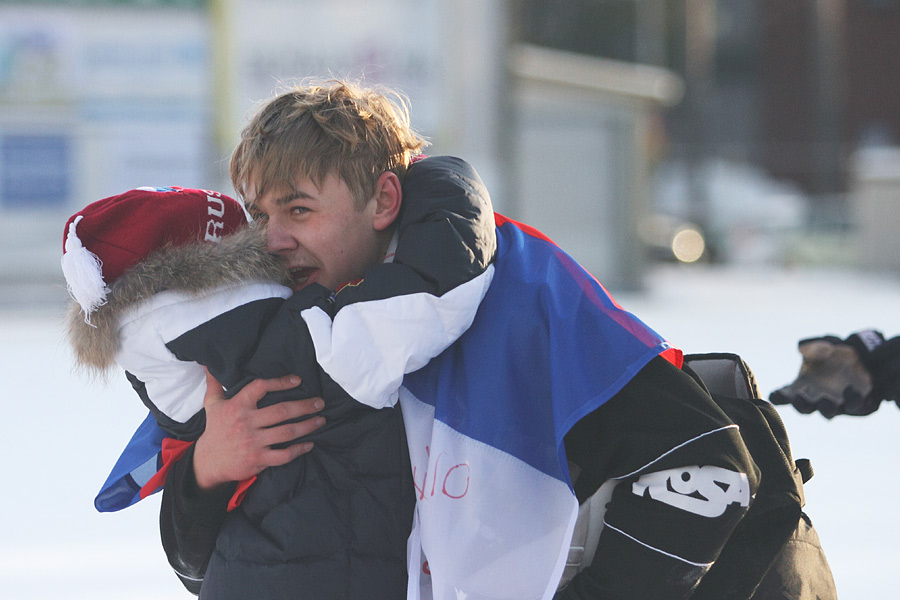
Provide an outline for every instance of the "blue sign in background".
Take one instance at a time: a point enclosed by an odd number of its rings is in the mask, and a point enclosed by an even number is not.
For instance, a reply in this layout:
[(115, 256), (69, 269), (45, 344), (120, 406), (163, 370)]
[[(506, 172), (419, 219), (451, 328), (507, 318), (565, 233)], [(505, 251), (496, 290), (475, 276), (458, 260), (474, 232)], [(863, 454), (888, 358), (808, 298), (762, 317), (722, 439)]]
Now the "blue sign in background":
[(26, 208), (67, 205), (73, 188), (71, 168), (72, 160), (71, 138), (66, 134), (11, 134), (0, 136), (0, 204), (6, 208)]

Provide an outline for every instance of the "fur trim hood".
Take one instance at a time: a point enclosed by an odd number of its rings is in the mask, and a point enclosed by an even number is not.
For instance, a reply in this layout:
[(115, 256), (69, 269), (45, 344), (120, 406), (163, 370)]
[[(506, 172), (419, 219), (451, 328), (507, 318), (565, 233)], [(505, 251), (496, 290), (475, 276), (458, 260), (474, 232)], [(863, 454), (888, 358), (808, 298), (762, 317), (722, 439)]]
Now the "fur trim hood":
[(252, 226), (224, 238), (215, 244), (201, 242), (175, 247), (166, 247), (151, 254), (116, 280), (110, 288), (106, 304), (100, 306), (87, 322), (78, 304), (71, 301), (67, 316), (67, 335), (79, 367), (102, 374), (112, 367), (119, 347), (119, 333), (120, 319), (125, 312), (163, 291), (175, 290), (194, 295), (199, 295), (219, 287), (254, 282), (268, 281), (289, 285), (290, 275), (283, 262), (276, 256), (266, 251), (265, 228)]

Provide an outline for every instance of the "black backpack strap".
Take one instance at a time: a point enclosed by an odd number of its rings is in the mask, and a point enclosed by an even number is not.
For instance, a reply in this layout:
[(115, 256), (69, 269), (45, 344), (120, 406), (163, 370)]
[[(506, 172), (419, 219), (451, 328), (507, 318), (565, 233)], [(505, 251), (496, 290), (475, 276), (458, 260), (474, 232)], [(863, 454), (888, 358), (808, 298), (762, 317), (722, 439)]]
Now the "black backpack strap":
[(744, 399), (760, 398), (761, 395), (754, 376), (748, 366), (738, 355), (730, 353), (707, 353), (705, 354), (690, 354), (684, 356), (685, 371), (689, 373), (705, 387), (710, 394), (720, 395)]
[(755, 378), (746, 363), (737, 355), (728, 353), (686, 355), (684, 369), (708, 391), (715, 402), (740, 428), (741, 436), (762, 475), (760, 486), (746, 516), (738, 525), (709, 573), (704, 577), (692, 599), (721, 600), (725, 598), (750, 598), (794, 532), (800, 520), (805, 499), (803, 494), (804, 472), (811, 473), (806, 460), (803, 469), (794, 461), (784, 424), (773, 405), (762, 399)]

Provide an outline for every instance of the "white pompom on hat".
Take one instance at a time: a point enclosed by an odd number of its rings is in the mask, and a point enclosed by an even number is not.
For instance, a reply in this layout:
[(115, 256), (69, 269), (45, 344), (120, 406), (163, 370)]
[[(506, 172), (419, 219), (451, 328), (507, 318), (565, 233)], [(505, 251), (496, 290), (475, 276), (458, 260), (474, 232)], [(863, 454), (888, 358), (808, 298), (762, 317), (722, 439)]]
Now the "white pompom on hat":
[(142, 260), (152, 252), (167, 246), (179, 246), (198, 241), (214, 242), (244, 226), (247, 222), (243, 206), (233, 198), (217, 192), (176, 187), (160, 188), (139, 188), (94, 202), (68, 219), (64, 230), (62, 268), (70, 294), (80, 306), (88, 323), (91, 314), (106, 302), (109, 286), (128, 269)]

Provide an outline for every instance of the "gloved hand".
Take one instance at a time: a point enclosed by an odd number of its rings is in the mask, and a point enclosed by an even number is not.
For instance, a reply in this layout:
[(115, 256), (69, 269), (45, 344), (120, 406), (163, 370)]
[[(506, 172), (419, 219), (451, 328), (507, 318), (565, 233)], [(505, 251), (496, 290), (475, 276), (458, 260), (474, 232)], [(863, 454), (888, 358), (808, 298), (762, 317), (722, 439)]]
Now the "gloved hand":
[[(835, 336), (826, 336), (801, 340), (797, 346), (803, 358), (798, 376), (794, 382), (771, 393), (769, 400), (775, 404), (791, 404), (800, 412), (805, 414), (817, 411), (829, 419), (839, 414), (854, 415), (866, 415), (876, 411), (883, 398), (896, 399), (897, 384), (900, 379), (900, 354), (896, 338), (886, 345), (883, 335), (879, 331), (869, 330), (855, 333), (843, 340)], [(883, 351), (889, 349), (893, 351), (893, 357)]]

